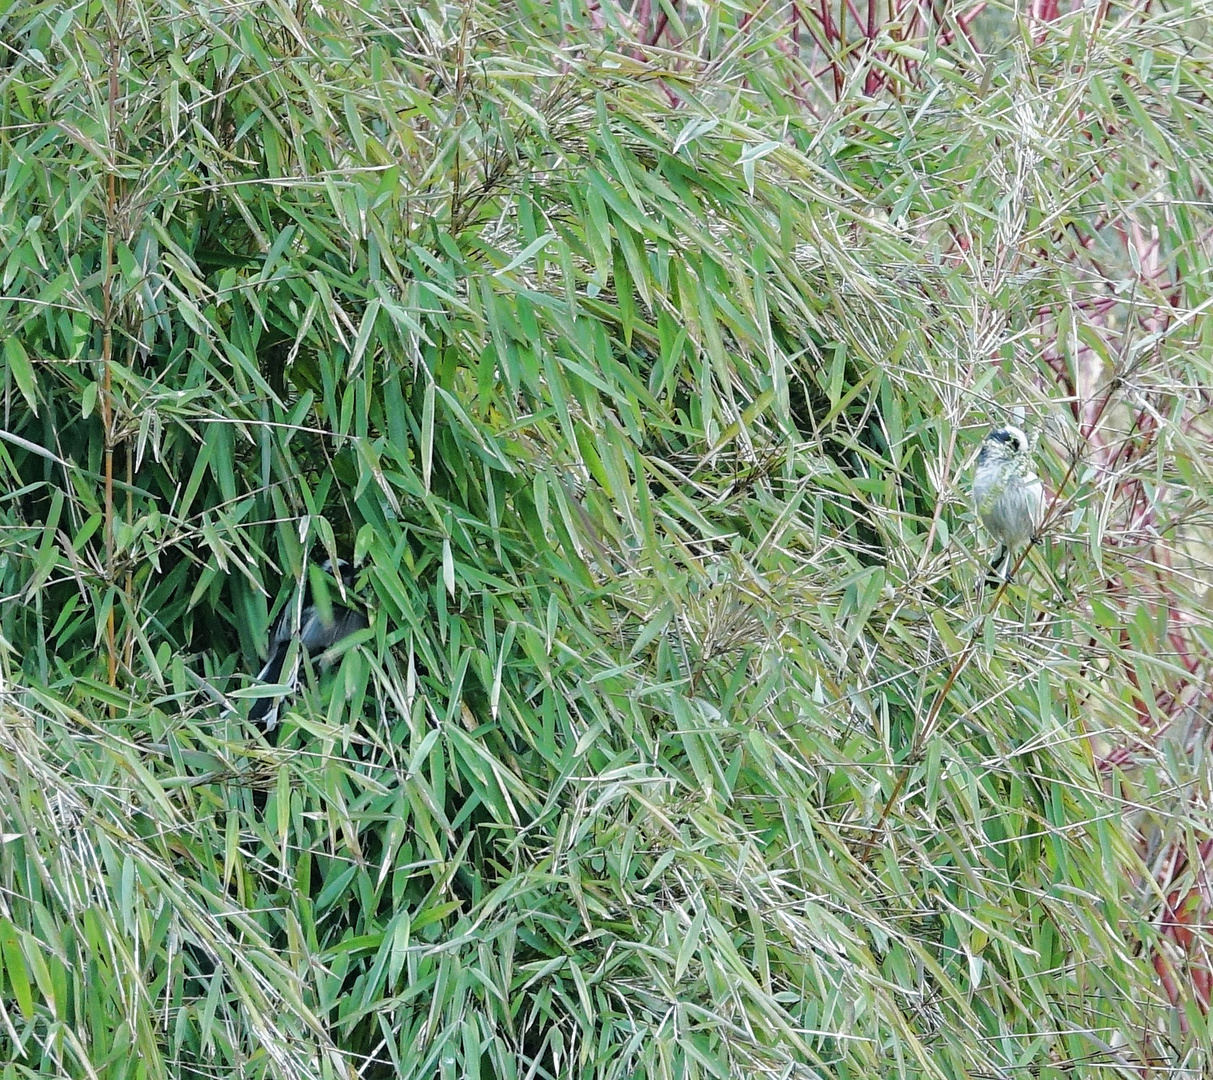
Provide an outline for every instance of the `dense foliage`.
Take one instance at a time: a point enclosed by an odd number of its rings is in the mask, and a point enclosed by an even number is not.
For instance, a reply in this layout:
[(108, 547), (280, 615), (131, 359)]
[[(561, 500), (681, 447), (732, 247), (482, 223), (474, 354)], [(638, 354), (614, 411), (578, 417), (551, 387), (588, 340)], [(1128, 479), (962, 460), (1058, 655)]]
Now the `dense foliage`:
[[(5, 364), (0, 450), (0, 1039), (11, 1076), (884, 1077), (1195, 1075), (1208, 1066), (1209, 745), (1210, 305), (1213, 300), (1213, 58), (1203, 16), (1186, 8), (847, 8), (719, 4), (257, 3), (0, 4), (0, 294)], [(1038, 466), (1055, 493), (1045, 537), (1008, 589), (975, 591), (985, 548), (964, 493), (967, 461), (988, 425), (1013, 418), (1039, 437)], [(305, 671), (281, 734), (267, 741), (244, 720), (269, 627), (327, 555), (351, 559), (371, 625)]]

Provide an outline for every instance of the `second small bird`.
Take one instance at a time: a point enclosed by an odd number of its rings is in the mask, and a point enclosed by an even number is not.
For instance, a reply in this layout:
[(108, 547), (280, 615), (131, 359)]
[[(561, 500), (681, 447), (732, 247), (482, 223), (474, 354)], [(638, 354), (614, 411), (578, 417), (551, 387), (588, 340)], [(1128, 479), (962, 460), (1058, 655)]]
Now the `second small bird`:
[[(364, 613), (342, 604), (334, 596), (326, 612), (317, 604), (308, 581), (300, 595), (284, 608), (272, 633), (267, 661), (257, 676), (257, 682), (264, 684), (276, 684), (283, 681), (283, 670), (293, 639), (297, 638), (301, 647), (310, 655), (316, 655), (331, 647), (349, 635), (368, 626), (368, 621)], [(249, 721), (268, 733), (277, 726), (281, 696), (257, 698), (249, 712)], [(353, 569), (343, 560), (338, 562), (338, 570), (347, 593), (352, 587), (354, 579)], [(323, 566), (325, 572), (332, 573), (331, 563), (327, 560)], [(288, 680), (293, 686), (296, 672), (292, 671)], [(304, 606), (299, 610), (301, 600)]]
[(986, 437), (977, 458), (972, 488), (977, 512), (985, 528), (1000, 543), (986, 579), (1010, 581), (1014, 552), (1034, 539), (1042, 523), (1045, 509), (1045, 488), (1031, 468), (1029, 442), (1023, 431), (1013, 425), (993, 429)]

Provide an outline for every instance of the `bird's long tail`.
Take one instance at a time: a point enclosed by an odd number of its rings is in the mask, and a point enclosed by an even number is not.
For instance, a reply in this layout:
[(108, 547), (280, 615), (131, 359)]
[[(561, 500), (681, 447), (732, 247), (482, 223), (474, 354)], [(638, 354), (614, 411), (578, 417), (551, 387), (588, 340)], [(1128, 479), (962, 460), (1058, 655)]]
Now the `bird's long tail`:
[[(276, 684), (280, 681), (290, 642), (286, 640), (272, 642), (269, 656), (266, 663), (257, 676), (257, 682), (261, 684)], [(254, 702), (249, 713), (249, 721), (267, 732), (276, 726), (280, 697), (261, 697)]]
[(998, 586), (1005, 580), (1009, 583), (1009, 576), (1011, 568), (1010, 551), (1005, 545), (1000, 544), (987, 572), (985, 578), (985, 584)]

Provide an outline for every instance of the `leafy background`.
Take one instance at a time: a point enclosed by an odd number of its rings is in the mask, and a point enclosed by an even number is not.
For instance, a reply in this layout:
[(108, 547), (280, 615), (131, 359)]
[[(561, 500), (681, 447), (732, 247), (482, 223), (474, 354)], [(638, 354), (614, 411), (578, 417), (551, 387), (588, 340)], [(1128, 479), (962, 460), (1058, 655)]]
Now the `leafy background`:
[[(5, 362), (0, 497), (0, 1034), (9, 1076), (789, 1077), (1198, 1076), (1209, 1066), (1209, 504), (1211, 55), (1202, 5), (767, 5), (741, 3), (180, 3), (0, 3), (0, 292)], [(241, 718), (270, 625), (325, 554), (353, 558), (372, 625), (307, 674), (280, 737), (267, 742)], [(985, 548), (966, 501), (965, 470), (985, 429), (1009, 420), (1034, 431), (1053, 499), (1045, 537), (1008, 590), (975, 592)]]

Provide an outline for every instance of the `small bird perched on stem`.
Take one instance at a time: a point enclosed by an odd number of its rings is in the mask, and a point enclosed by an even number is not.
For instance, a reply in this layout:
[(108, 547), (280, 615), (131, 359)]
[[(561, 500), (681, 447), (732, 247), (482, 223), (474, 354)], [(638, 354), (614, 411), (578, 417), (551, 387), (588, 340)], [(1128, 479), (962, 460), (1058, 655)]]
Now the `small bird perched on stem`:
[(972, 488), (976, 509), (985, 529), (1000, 543), (987, 576), (987, 581), (1002, 579), (1010, 584), (1014, 550), (1036, 540), (1045, 512), (1045, 488), (1030, 466), (1032, 448), (1026, 435), (1018, 427), (1006, 426), (993, 429), (985, 438), (977, 459)]
[[(273, 631), (266, 663), (257, 676), (257, 681), (262, 684), (295, 683), (298, 667), (298, 651), (294, 666), (284, 680), (283, 674), (292, 641), (297, 639), (302, 649), (312, 656), (323, 652), (351, 634), (369, 625), (364, 612), (340, 603), (333, 603), (328, 595), (316, 596), (310, 579), (283, 610)], [(281, 696), (267, 696), (256, 699), (249, 713), (249, 721), (269, 734), (277, 725)], [(345, 592), (353, 588), (354, 572), (344, 560), (339, 560), (338, 569)], [(333, 573), (331, 564), (327, 559), (323, 566), (324, 573)]]

